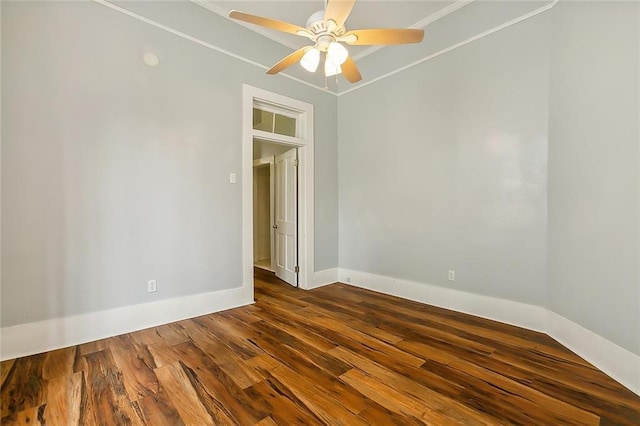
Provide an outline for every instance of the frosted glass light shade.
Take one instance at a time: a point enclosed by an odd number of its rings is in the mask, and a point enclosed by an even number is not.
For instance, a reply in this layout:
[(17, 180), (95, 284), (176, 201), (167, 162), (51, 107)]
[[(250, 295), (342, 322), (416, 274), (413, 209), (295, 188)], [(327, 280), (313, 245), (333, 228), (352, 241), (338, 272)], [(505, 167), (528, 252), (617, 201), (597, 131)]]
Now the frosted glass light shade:
[(342, 73), (341, 72), (341, 66), (333, 62), (329, 56), (327, 55), (324, 68), (325, 70), (325, 76), (328, 77)]
[(304, 54), (300, 61), (300, 63), (307, 71), (311, 72), (315, 72), (319, 64), (320, 60), (320, 51), (314, 48), (311, 48)]
[(342, 65), (346, 60), (348, 56), (348, 52), (346, 48), (340, 43), (336, 42), (333, 42), (328, 45), (327, 55), (330, 60), (334, 63), (338, 65)]

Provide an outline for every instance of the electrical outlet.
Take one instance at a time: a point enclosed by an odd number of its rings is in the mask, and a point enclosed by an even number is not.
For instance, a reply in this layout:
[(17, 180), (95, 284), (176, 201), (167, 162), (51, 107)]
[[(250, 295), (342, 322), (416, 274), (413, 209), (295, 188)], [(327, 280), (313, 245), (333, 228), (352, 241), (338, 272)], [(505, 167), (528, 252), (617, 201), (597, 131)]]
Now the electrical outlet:
[(455, 271), (453, 270), (449, 270), (448, 273), (448, 280), (451, 281), (455, 281)]
[(156, 292), (157, 290), (157, 281), (155, 280), (149, 280), (148, 283), (148, 292)]
[(347, 283), (351, 283), (351, 277), (347, 277), (346, 280)]

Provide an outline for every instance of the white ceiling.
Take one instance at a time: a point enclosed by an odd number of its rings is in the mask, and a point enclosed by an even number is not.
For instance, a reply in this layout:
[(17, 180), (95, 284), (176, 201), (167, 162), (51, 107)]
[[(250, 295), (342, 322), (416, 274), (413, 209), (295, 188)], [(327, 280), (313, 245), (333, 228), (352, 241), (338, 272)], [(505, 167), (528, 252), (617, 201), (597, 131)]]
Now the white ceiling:
[[(346, 24), (347, 29), (378, 28), (421, 28), (428, 22), (430, 17), (460, 0), (415, 0), (411, 1), (399, 0), (357, 0)], [(193, 0), (192, 1), (226, 18), (231, 10), (237, 10), (261, 16), (268, 17), (292, 23), (304, 27), (309, 16), (315, 12), (324, 9), (324, 0), (301, 0), (293, 1), (289, 0), (271, 1), (261, 0), (241, 1)], [(308, 44), (309, 39), (235, 21), (238, 24), (246, 27), (292, 49), (297, 49)], [(352, 56), (357, 55), (361, 57), (378, 49), (376, 48), (357, 46), (350, 46), (349, 50)]]

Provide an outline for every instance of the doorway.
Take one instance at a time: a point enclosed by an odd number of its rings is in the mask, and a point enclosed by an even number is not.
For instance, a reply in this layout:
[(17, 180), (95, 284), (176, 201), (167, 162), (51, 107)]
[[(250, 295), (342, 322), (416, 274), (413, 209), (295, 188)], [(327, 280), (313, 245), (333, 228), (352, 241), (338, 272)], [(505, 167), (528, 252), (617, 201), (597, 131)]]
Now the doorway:
[(298, 286), (298, 204), (297, 147), (255, 139), (253, 146), (253, 242), (254, 266), (274, 273), (277, 277), (293, 286)]
[[(255, 256), (254, 243), (254, 159), (263, 159), (270, 155), (260, 155), (254, 158), (254, 149), (263, 143), (287, 146), (289, 151), (294, 148), (295, 156), (288, 159), (290, 165), (294, 165), (297, 176), (295, 182), (297, 205), (296, 223), (292, 225), (289, 220), (292, 216), (287, 217), (286, 231), (279, 238), (291, 241), (294, 234), (297, 241), (297, 261), (290, 260), (280, 265), (293, 271), (299, 287), (305, 289), (309, 288), (314, 271), (314, 221), (313, 122), (313, 105), (247, 85), (243, 85), (243, 143), (242, 147), (243, 241), (243, 288), (253, 296), (254, 285), (253, 272)], [(277, 265), (273, 264), (276, 236), (274, 235), (269, 261), (275, 270)], [(273, 153), (274, 171), (274, 186), (276, 185), (275, 169), (276, 157)], [(274, 215), (273, 222), (277, 222)]]
[(271, 272), (275, 272), (273, 261), (275, 260), (274, 239), (273, 231), (274, 221), (275, 196), (274, 179), (274, 156), (260, 158), (254, 159), (253, 180), (253, 226), (254, 224), (253, 240), (254, 266)]

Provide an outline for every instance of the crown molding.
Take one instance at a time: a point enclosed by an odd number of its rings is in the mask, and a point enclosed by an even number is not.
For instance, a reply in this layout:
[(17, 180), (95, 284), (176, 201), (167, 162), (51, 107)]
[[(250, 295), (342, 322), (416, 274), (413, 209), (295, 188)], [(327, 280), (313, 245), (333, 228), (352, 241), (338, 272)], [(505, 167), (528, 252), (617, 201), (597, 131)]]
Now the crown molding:
[(300, 49), (300, 46), (283, 38), (273, 38), (273, 32), (267, 29), (254, 25), (235, 20), (229, 17), (227, 10), (207, 0), (190, 0), (191, 2), (212, 12), (230, 21), (242, 26), (276, 42), (294, 50)]
[[(155, 27), (173, 34), (177, 36), (233, 58), (268, 71), (271, 67), (237, 54), (208, 42), (182, 32), (170, 27), (148, 18), (105, 0), (92, 0), (96, 3)], [(326, 93), (336, 94), (306, 81), (285, 73), (280, 72), (280, 75)]]
[(553, 0), (553, 1), (541, 7), (509, 21), (485, 31), (433, 53), (402, 67), (396, 69), (373, 79), (369, 80), (349, 89), (337, 93), (337, 97), (357, 90), (396, 74), (435, 58), (441, 55), (449, 52), (509, 27), (553, 8), (560, 0)]
[[(442, 9), (435, 13), (430, 15), (410, 26), (408, 28), (417, 29), (425, 28), (429, 25), (441, 19), (471, 3), (476, 0), (457, 0), (457, 1)], [(382, 45), (377, 46), (372, 46), (354, 56), (353, 59), (357, 61), (375, 52), (389, 46)]]
[[(411, 63), (342, 91), (333, 91), (293, 76), (284, 72), (279, 73), (278, 75), (297, 82), (325, 93), (339, 96), (350, 93), (437, 57), (509, 27), (551, 9), (560, 1), (554, 0), (541, 7), (509, 21), (426, 56)], [(267, 71), (271, 67), (225, 49), (160, 23), (105, 0), (92, 0), (96, 3), (155, 27), (173, 34), (177, 36), (233, 58)], [(415, 24), (426, 26), (449, 15), (474, 1), (475, 0), (460, 0)], [(205, 0), (190, 0), (197, 4)]]

